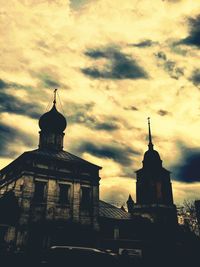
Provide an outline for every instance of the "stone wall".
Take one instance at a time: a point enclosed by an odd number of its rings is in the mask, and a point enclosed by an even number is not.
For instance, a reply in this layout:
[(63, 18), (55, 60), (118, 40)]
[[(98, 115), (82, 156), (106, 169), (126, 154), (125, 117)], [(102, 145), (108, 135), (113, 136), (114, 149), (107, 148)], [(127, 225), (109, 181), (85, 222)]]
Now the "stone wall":
[[(48, 166), (43, 164), (37, 164), (37, 170), (41, 168), (41, 172), (36, 173), (32, 171), (22, 173), (21, 177), (18, 178), (12, 182), (1, 189), (0, 194), (4, 195), (6, 191), (12, 190), (17, 198), (20, 209), (20, 217), (18, 222), (14, 225), (7, 225), (7, 230), (4, 239), (7, 243), (14, 242), (16, 246), (22, 248), (27, 246), (28, 241), (30, 238), (30, 233), (31, 225), (36, 224), (50, 223), (52, 224), (56, 222), (68, 222), (83, 225), (89, 225), (92, 229), (96, 231), (99, 229), (98, 222), (99, 183), (93, 181), (91, 176), (87, 177), (73, 177), (71, 172), (66, 169), (64, 171), (70, 175), (63, 177), (63, 172), (54, 176), (45, 175), (43, 170), (49, 170)], [(47, 183), (46, 192), (46, 201), (43, 203), (34, 203), (35, 181), (42, 181)], [(88, 186), (91, 190), (91, 203), (88, 203), (89, 210), (81, 210), (81, 186)], [(59, 183), (70, 185), (69, 194), (69, 203), (65, 204), (61, 204), (58, 202), (59, 196)], [(93, 180), (98, 179), (95, 176)], [(13, 212), (11, 210), (7, 212)], [(48, 243), (50, 243), (48, 237)]]

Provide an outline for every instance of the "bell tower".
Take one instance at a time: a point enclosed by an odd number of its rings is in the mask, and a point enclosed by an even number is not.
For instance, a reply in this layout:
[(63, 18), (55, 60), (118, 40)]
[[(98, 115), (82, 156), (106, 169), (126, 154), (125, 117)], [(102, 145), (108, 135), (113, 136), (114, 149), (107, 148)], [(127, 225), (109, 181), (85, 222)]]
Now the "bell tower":
[(137, 204), (161, 204), (172, 205), (173, 203), (172, 188), (170, 178), (170, 172), (164, 168), (163, 168), (159, 153), (155, 150), (152, 141), (151, 131), (150, 118), (148, 118), (148, 131), (149, 135), (148, 136), (149, 140), (148, 149), (144, 154), (143, 165), (142, 169), (136, 171), (137, 179), (136, 192), (137, 200)]
[(176, 207), (173, 202), (172, 186), (170, 178), (170, 171), (166, 170), (162, 165), (162, 161), (158, 152), (154, 150), (154, 146), (152, 140), (151, 129), (150, 118), (148, 118), (148, 137), (149, 141), (148, 145), (148, 149), (145, 153), (142, 163), (143, 164), (142, 168), (136, 171), (136, 179), (137, 177), (136, 186), (136, 203), (134, 206), (133, 213), (138, 213), (143, 216), (143, 215), (151, 218), (153, 222), (162, 223), (176, 224), (177, 220)]

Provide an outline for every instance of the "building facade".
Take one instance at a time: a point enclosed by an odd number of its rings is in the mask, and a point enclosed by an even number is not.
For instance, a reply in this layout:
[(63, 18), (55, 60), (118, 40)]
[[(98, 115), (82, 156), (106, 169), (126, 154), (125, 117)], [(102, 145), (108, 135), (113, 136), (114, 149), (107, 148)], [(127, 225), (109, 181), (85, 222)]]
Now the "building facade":
[(39, 124), (40, 130), (39, 147), (38, 149), (24, 153), (0, 171), (1, 178), (0, 183), (0, 245), (11, 244), (20, 250), (27, 249), (41, 249), (56, 244), (65, 245), (63, 244), (91, 245), (95, 242), (99, 229), (98, 217), (99, 213), (99, 171), (101, 167), (84, 160), (68, 152), (63, 150), (63, 142), (64, 134), (67, 124), (66, 120), (62, 114), (57, 111), (56, 104), (56, 94), (51, 110), (40, 117)]

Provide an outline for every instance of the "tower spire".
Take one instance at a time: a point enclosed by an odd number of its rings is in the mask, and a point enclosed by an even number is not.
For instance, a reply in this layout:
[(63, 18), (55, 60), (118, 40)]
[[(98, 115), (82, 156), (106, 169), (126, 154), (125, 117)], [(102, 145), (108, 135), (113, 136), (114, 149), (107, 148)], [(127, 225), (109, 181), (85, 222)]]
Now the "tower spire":
[(148, 119), (148, 123), (149, 137), (149, 142), (148, 147), (149, 145), (149, 150), (153, 150), (153, 146), (151, 132), (150, 118), (151, 117), (146, 118)]
[(57, 94), (56, 96), (57, 92), (58, 89), (54, 89), (54, 97), (53, 104), (56, 105), (56, 98)]

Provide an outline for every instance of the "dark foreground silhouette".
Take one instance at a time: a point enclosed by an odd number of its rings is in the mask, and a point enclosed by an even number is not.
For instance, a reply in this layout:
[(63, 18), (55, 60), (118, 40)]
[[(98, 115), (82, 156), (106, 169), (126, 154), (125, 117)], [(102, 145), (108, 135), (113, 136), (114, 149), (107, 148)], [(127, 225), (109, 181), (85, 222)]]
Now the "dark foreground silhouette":
[(184, 245), (178, 244), (174, 245), (170, 244), (151, 244), (151, 246), (145, 249), (141, 257), (130, 255), (126, 249), (120, 255), (95, 249), (90, 249), (82, 247), (54, 247), (40, 254), (29, 253), (21, 253), (1, 252), (0, 259), (0, 266), (5, 267), (15, 266), (26, 267), (24, 266), (45, 267), (78, 267), (82, 266), (93, 267), (142, 267), (149, 267), (153, 266), (156, 267), (179, 266), (183, 267), (186, 266), (194, 267), (199, 266), (199, 254), (200, 248), (199, 243), (194, 244), (189, 243)]

